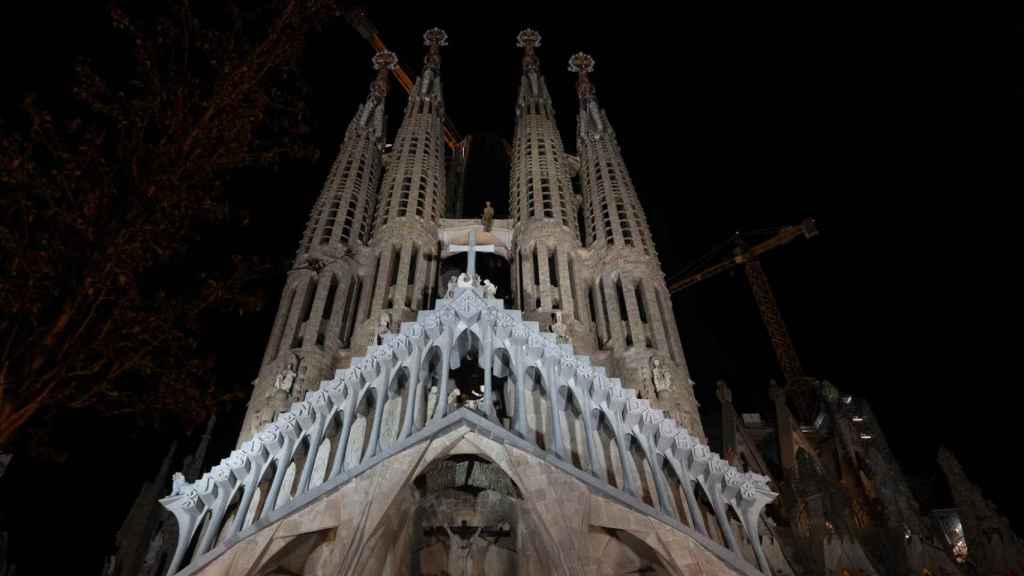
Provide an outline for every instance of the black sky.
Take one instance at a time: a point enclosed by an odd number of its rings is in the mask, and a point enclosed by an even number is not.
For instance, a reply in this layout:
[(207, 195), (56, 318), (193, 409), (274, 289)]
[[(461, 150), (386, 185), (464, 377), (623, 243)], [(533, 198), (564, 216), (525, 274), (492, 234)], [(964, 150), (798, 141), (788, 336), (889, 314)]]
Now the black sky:
[[(966, 247), (969, 206), (995, 187), (990, 175), (1005, 155), (988, 152), (999, 121), (974, 58), (980, 33), (955, 13), (816, 6), (758, 8), (618, 4), (431, 3), (371, 3), (369, 13), (386, 42), (413, 74), (422, 60), (421, 32), (440, 25), (450, 33), (442, 69), (447, 113), (461, 132), (511, 139), (520, 63), (514, 35), (523, 27), (534, 27), (544, 36), (539, 53), (567, 151), (575, 150), (575, 91), (566, 62), (574, 51), (589, 51), (598, 63), (591, 79), (615, 129), (650, 224), (664, 270), (671, 276), (736, 231), (780, 227), (814, 216), (822, 229), (819, 238), (797, 241), (765, 257), (763, 262), (807, 372), (870, 400), (906, 473), (926, 481), (939, 473), (933, 459), (940, 443), (949, 446), (989, 497), (1016, 523), (1023, 509), (995, 449), (1012, 428), (1012, 385), (990, 357), (973, 311), (986, 303), (976, 292), (977, 254)], [(96, 574), (141, 480), (152, 475), (176, 430), (162, 430), (154, 415), (131, 421), (104, 421), (85, 414), (54, 425), (77, 437), (64, 464), (49, 467), (13, 466), (0, 482), (0, 501), (21, 575), (54, 573), (71, 561), (84, 574)], [(372, 76), (369, 47), (340, 17), (308, 41), (301, 68), (310, 88), (313, 137), (322, 154), (317, 164), (290, 164), (279, 172), (235, 174), (231, 197), (252, 212), (253, 229), (243, 236), (203, 238), (207, 250), (264, 252), (286, 261), (294, 252), (306, 217), (357, 104), (365, 97)], [(741, 412), (764, 408), (768, 378), (779, 378), (771, 348), (742, 275), (723, 275), (675, 296), (673, 302), (703, 412), (715, 413), (714, 381), (728, 380)], [(4, 23), (0, 60), (11, 82), (2, 91), (4, 114), (29, 90), (67, 90), (73, 57), (102, 51), (111, 32), (102, 3), (59, 9), (54, 1), (18, 7)], [(220, 360), (218, 371), (229, 386), (244, 388), (255, 377), (284, 276), (267, 280), (270, 309), (255, 317), (227, 320), (209, 330)], [(220, 459), (231, 446), (243, 406), (222, 416), (221, 441), (210, 456)], [(499, 186), (505, 167), (484, 153), (481, 186)], [(397, 88), (388, 99), (393, 137), (405, 99)], [(73, 536), (65, 555), (41, 554), (59, 543)]]

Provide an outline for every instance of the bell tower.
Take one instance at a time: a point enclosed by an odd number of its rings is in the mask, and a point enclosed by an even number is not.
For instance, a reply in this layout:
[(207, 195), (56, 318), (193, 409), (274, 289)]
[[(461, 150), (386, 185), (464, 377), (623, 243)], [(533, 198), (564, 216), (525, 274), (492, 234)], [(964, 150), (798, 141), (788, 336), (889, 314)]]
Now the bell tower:
[(377, 196), (386, 128), (384, 105), (389, 88), (389, 73), (398, 62), (393, 52), (381, 51), (372, 58), (377, 73), (368, 96), (349, 124), (343, 142), (309, 218), (293, 267), (288, 274), (276, 317), (248, 407), (239, 441), (244, 441), (257, 429), (319, 384), (320, 380), (333, 373), (336, 351), (349, 347), (357, 321), (355, 308), (363, 288), (359, 272), (359, 261), (366, 251)]
[(643, 210), (606, 113), (600, 106), (590, 75), (594, 68), (594, 60), (589, 54), (577, 53), (569, 60), (569, 70), (578, 74), (577, 146), (586, 240), (592, 262), (588, 297), (594, 310), (593, 326), (600, 348), (608, 351), (623, 380), (687, 427), (693, 433), (703, 438), (703, 431), (666, 283)]

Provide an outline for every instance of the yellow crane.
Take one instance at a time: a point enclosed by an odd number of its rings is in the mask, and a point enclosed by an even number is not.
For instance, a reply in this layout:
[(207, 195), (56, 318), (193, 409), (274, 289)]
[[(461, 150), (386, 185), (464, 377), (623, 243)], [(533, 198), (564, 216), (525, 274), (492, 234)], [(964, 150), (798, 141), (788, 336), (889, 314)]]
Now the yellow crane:
[(812, 238), (819, 233), (814, 219), (807, 219), (798, 225), (784, 227), (767, 239), (749, 247), (741, 234), (737, 233), (730, 241), (734, 245), (731, 257), (669, 283), (670, 292), (675, 293), (729, 270), (743, 266), (763, 321), (769, 334), (777, 359), (786, 381), (787, 395), (795, 405), (798, 419), (806, 423), (813, 421), (817, 414), (813, 388), (815, 379), (808, 377), (805, 373), (778, 307), (773, 291), (759, 260), (760, 255), (787, 244), (798, 237)]
[[(345, 12), (345, 17), (357, 32), (372, 45), (375, 51), (380, 51), (388, 49), (368, 16), (367, 10), (363, 7), (355, 7)], [(449, 148), (454, 152), (459, 152), (462, 145), (463, 139), (446, 114), (443, 120), (443, 128), (445, 140)], [(394, 76), (407, 94), (411, 93), (414, 83), (399, 62), (392, 71)]]

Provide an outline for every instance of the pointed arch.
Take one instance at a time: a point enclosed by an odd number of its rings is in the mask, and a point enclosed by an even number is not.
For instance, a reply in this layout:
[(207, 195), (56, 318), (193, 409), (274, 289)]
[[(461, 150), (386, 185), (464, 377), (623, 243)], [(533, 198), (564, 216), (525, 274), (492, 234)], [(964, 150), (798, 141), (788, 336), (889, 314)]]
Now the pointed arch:
[(281, 486), (279, 489), (274, 508), (278, 509), (282, 507), (292, 500), (297, 494), (301, 479), (302, 471), (305, 465), (306, 460), (309, 456), (310, 446), (310, 437), (306, 434), (297, 445), (287, 466)]
[(411, 409), (411, 402), (412, 396), (409, 378), (409, 371), (407, 367), (401, 366), (395, 371), (387, 388), (381, 423), (380, 442), (382, 449), (386, 449), (398, 440), (405, 418), (406, 412)]
[(365, 391), (353, 413), (353, 419), (350, 425), (350, 430), (345, 451), (344, 469), (349, 470), (357, 467), (363, 462), (371, 440), (373, 429), (373, 422), (377, 399), (375, 389), (370, 388)]
[(576, 391), (568, 385), (562, 385), (559, 390), (559, 399), (562, 409), (558, 411), (560, 423), (562, 427), (562, 437), (568, 461), (580, 470), (589, 471), (591, 467), (585, 421), (585, 409)]
[(691, 518), (686, 493), (687, 488), (671, 462), (666, 458), (661, 458), (661, 467), (666, 487), (668, 494), (666, 499), (670, 506), (670, 513), (681, 523), (691, 528), (695, 528)]
[(600, 462), (601, 479), (611, 486), (620, 489), (624, 487), (623, 463), (614, 428), (608, 415), (602, 410), (594, 410), (592, 416), (594, 424), (596, 449), (594, 453), (595, 460)]
[(337, 447), (339, 442), (344, 421), (344, 412), (338, 410), (331, 415), (326, 426), (316, 453), (310, 484), (310, 489), (315, 488), (326, 481), (337, 457)]
[(630, 456), (627, 460), (630, 466), (630, 472), (636, 480), (634, 484), (637, 497), (647, 504), (653, 507), (658, 507), (658, 497), (656, 483), (654, 476), (654, 469), (648, 456), (647, 451), (641, 440), (632, 434), (627, 434), (627, 446)]
[(548, 384), (544, 379), (542, 372), (535, 366), (528, 366), (524, 373), (524, 382), (526, 403), (524, 407), (526, 419), (528, 437), (534, 440), (535, 444), (543, 450), (548, 449), (553, 439), (553, 425), (551, 413), (551, 397), (548, 391)]

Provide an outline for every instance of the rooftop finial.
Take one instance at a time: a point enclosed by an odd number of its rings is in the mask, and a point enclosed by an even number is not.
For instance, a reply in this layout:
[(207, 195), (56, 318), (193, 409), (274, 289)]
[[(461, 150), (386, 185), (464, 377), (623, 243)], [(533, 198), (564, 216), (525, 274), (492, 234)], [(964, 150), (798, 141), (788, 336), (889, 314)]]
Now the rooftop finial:
[(428, 53), (425, 58), (426, 67), (439, 68), (441, 63), (440, 52), (440, 47), (447, 45), (448, 34), (443, 30), (435, 27), (429, 30), (424, 33), (424, 45), (429, 47)]
[(593, 87), (588, 75), (594, 68), (595, 60), (589, 55), (582, 52), (578, 52), (571, 57), (569, 63), (569, 71), (578, 73), (577, 93), (580, 99), (582, 100), (593, 96)]
[(389, 72), (397, 66), (398, 58), (393, 52), (386, 50), (381, 50), (375, 54), (372, 60), (374, 69), (378, 71), (376, 78), (372, 84), (371, 91), (377, 98), (382, 99), (387, 95), (389, 85), (388, 80)]
[(532, 29), (528, 28), (521, 31), (517, 36), (517, 47), (524, 48), (523, 66), (525, 71), (535, 71), (539, 66), (539, 60), (536, 55), (535, 48), (541, 46), (541, 37), (540, 33)]

